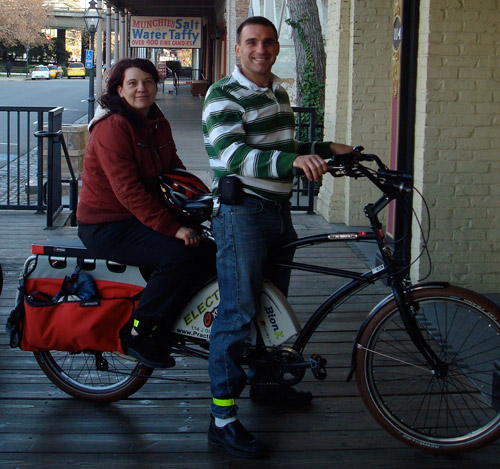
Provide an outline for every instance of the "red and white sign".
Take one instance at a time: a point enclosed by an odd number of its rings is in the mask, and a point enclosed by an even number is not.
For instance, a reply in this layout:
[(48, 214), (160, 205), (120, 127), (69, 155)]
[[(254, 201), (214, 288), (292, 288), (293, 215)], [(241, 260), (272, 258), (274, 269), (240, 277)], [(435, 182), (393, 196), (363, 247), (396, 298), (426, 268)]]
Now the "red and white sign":
[(164, 62), (160, 62), (157, 64), (157, 68), (160, 78), (165, 78), (166, 76), (166, 63)]
[(137, 47), (179, 48), (201, 48), (201, 17), (162, 17), (132, 16), (130, 24), (130, 47)]

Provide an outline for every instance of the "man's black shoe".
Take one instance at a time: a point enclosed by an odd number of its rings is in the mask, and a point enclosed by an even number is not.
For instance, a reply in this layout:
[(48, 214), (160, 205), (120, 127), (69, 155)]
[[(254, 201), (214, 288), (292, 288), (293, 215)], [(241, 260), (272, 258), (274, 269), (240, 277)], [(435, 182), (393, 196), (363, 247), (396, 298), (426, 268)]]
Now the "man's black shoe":
[(231, 455), (244, 458), (260, 458), (266, 453), (267, 448), (263, 442), (256, 438), (249, 432), (244, 427), (239, 420), (230, 423), (221, 428), (217, 427), (213, 416), (212, 415), (208, 435), (208, 440), (209, 444), (222, 447)]
[(129, 334), (122, 343), (126, 354), (135, 358), (140, 362), (149, 367), (154, 368), (170, 368), (176, 365), (174, 358), (164, 352), (161, 348), (157, 346), (156, 342), (152, 336), (140, 334), (136, 336)]
[(250, 389), (250, 397), (254, 403), (265, 405), (272, 405), (292, 407), (303, 406), (309, 405), (313, 398), (312, 393), (308, 391), (299, 391), (292, 387), (284, 385), (252, 385)]

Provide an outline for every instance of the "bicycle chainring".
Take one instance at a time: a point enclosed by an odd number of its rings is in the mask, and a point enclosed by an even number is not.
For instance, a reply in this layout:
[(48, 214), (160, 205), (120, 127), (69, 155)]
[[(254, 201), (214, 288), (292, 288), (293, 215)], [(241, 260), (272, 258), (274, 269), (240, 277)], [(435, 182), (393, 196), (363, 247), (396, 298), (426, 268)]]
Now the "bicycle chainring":
[[(301, 354), (292, 348), (286, 347), (275, 348), (271, 353), (270, 362), (270, 366), (274, 377), (278, 383), (290, 386), (299, 383), (303, 378), (305, 373), (305, 369), (303, 365), (304, 360)], [(294, 364), (301, 365), (296, 367), (293, 366)]]

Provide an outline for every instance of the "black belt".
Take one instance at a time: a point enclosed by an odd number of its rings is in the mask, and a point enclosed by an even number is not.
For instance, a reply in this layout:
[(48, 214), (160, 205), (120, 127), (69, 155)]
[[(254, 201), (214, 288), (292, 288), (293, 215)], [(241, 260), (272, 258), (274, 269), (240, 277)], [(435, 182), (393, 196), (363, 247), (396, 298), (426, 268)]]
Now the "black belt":
[(290, 205), (290, 201), (285, 201), (283, 202), (270, 200), (253, 194), (249, 194), (245, 192), (243, 194), (244, 199), (245, 198), (256, 199), (267, 205), (278, 206), (286, 205), (286, 206)]

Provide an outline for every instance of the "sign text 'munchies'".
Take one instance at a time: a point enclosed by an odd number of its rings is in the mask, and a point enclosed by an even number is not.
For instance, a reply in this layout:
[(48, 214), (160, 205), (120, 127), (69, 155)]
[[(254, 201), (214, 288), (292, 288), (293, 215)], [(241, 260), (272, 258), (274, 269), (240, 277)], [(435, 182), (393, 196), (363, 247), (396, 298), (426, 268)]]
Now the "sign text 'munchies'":
[(132, 16), (130, 26), (130, 47), (137, 47), (181, 48), (201, 48), (201, 18), (187, 17), (158, 17)]

